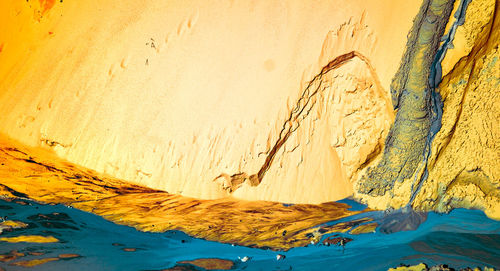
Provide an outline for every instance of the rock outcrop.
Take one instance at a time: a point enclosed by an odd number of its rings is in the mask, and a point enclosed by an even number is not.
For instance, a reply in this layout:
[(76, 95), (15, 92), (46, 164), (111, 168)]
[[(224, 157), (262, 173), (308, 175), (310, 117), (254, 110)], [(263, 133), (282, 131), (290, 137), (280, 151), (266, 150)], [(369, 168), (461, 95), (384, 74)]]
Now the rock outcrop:
[[(441, 41), (452, 36), (453, 45), (449, 43), (445, 57), (438, 60), (442, 65), (436, 73), (440, 82), (437, 90), (443, 103), (437, 107), (440, 116), (436, 131), (431, 131), (429, 119), (434, 113), (428, 94), (424, 103), (410, 105), (411, 110), (419, 109), (420, 115), (413, 115), (420, 121), (427, 124), (418, 126), (414, 122), (398, 116), (405, 114), (408, 110), (404, 103), (405, 94), (404, 81), (400, 75), (410, 63), (412, 68), (420, 66), (428, 71), (431, 67), (425, 62), (407, 56), (413, 49), (408, 47), (399, 71), (393, 81), (393, 100), (395, 107), (399, 108), (395, 123), (387, 140), (382, 161), (376, 166), (368, 170), (366, 175), (358, 182), (357, 197), (376, 208), (399, 208), (409, 204), (415, 209), (446, 212), (454, 208), (475, 208), (483, 210), (492, 218), (500, 219), (500, 130), (499, 126), (500, 114), (500, 65), (498, 61), (499, 30), (500, 25), (498, 17), (499, 6), (498, 1), (478, 0), (480, 1), (458, 1), (455, 5), (455, 19), (451, 18), (448, 23), (448, 34)], [(417, 16), (408, 40), (419, 39), (415, 35), (425, 34), (426, 22), (439, 23), (439, 19), (421, 19), (422, 14), (430, 10), (422, 7), (421, 15)], [(427, 84), (427, 75), (410, 85), (417, 85), (421, 94)], [(440, 39), (443, 32), (433, 32), (433, 40)], [(410, 82), (415, 76), (411, 73), (407, 73)], [(426, 139), (432, 139), (426, 148), (424, 143)], [(426, 1), (432, 6), (435, 1)], [(450, 6), (446, 6), (447, 14)]]
[(438, 1), (429, 0), (424, 2), (420, 11), (416, 18), (408, 39), (407, 47), (399, 70), (396, 74), (391, 86), (393, 105), (398, 110), (395, 121), (386, 139), (384, 153), (382, 159), (377, 166), (370, 168), (359, 183), (358, 192), (362, 194), (367, 194), (373, 196), (382, 196), (393, 189), (396, 182), (402, 183), (410, 180), (423, 156), (431, 126), (432, 111), (431, 104), (431, 96), (433, 91), (433, 86), (429, 86), (429, 79), (431, 75), (431, 68), (437, 53), (440, 41), (453, 8), (453, 1), (442, 0)]

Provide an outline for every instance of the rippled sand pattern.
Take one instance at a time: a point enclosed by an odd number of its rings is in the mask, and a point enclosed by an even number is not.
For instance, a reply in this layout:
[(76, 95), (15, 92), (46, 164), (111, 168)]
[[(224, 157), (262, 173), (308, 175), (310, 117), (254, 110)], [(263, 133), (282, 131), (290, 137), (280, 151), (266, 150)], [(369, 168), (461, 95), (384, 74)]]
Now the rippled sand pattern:
[(305, 246), (318, 241), (321, 235), (337, 231), (345, 231), (356, 225), (347, 223), (336, 227), (325, 228), (315, 227), (323, 223), (356, 214), (362, 211), (349, 211), (350, 205), (334, 202), (317, 205), (298, 204), (294, 205), (285, 205), (280, 203), (259, 201), (245, 201), (229, 198), (214, 200), (201, 200), (180, 196), (127, 183), (66, 162), (43, 150), (24, 146), (4, 136), (0, 136), (0, 193), (5, 196), (30, 198), (43, 203), (63, 204), (100, 215), (116, 223), (131, 226), (144, 231), (161, 232), (169, 230), (180, 230), (192, 236), (220, 242), (256, 247), (286, 250), (293, 247)]

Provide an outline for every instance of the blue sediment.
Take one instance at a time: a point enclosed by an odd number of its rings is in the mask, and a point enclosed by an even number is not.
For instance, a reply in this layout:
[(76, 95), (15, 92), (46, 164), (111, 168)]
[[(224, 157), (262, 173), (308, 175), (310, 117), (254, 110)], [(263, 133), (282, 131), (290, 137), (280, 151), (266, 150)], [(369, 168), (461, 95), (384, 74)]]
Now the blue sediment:
[[(268, 250), (230, 245), (193, 238), (179, 231), (170, 231), (163, 233), (153, 233), (137, 231), (133, 228), (112, 223), (96, 215), (60, 205), (42, 205), (29, 201), (24, 201), (26, 205), (0, 200), (0, 215), (12, 220), (22, 221), (29, 224), (28, 228), (1, 233), (2, 238), (21, 235), (52, 235), (62, 242), (45, 244), (0, 242), (0, 253), (5, 254), (13, 250), (23, 253), (32, 252), (42, 252), (46, 254), (39, 256), (30, 255), (8, 262), (0, 262), (0, 267), (9, 270), (30, 270), (25, 267), (10, 265), (11, 263), (26, 260), (56, 257), (60, 254), (79, 254), (81, 257), (44, 263), (33, 268), (35, 270), (159, 270), (173, 267), (180, 261), (202, 258), (217, 258), (235, 261), (234, 270), (386, 270), (401, 263), (414, 265), (423, 262), (432, 265), (447, 263), (453, 268), (476, 267), (500, 267), (500, 222), (489, 219), (481, 211), (475, 210), (456, 209), (445, 215), (430, 213), (426, 214), (426, 218), (416, 229), (399, 231), (387, 234), (378, 228), (375, 233), (355, 235), (341, 232), (340, 236), (354, 240), (342, 246), (326, 246), (321, 243), (279, 252)], [(373, 211), (326, 224), (332, 224), (367, 217), (382, 226), (389, 214), (379, 211)], [(60, 214), (49, 224), (35, 217), (39, 214), (55, 214)], [(277, 253), (287, 256), (284, 260), (276, 261)], [(249, 257), (250, 261), (242, 262), (237, 258)], [(131, 252), (123, 251), (124, 248), (136, 248)]]

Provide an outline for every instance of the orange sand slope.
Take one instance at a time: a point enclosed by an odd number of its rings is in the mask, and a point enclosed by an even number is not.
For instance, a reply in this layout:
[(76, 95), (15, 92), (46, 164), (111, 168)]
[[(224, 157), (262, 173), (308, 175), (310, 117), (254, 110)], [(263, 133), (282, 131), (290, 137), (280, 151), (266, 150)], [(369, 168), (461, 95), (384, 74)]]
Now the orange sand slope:
[(180, 230), (193, 236), (215, 241), (255, 247), (268, 247), (272, 249), (288, 249), (294, 247), (303, 246), (319, 241), (321, 235), (333, 232), (344, 232), (353, 229), (353, 234), (373, 231), (374, 225), (361, 226), (356, 228), (359, 224), (369, 222), (369, 219), (341, 223), (320, 229), (319, 224), (359, 213), (359, 211), (348, 211), (349, 205), (334, 202), (317, 205), (298, 204), (287, 207), (280, 203), (260, 201), (243, 201), (230, 198), (211, 200), (201, 200), (180, 196), (127, 183), (69, 163), (44, 150), (27, 147), (4, 136), (0, 136), (0, 194), (9, 198), (16, 197), (30, 198), (39, 202), (63, 204), (97, 214), (116, 223), (132, 226), (140, 230), (158, 232), (169, 230)]
[(31, 1), (0, 1), (0, 117), (0, 132), (28, 145), (48, 147), (68, 161), (127, 181), (176, 194), (206, 199), (224, 198), (229, 194), (217, 177), (246, 173), (250, 175), (257, 173), (264, 163), (307, 83), (328, 63), (340, 55), (355, 51), (367, 57), (371, 66), (357, 58), (324, 75), (320, 83), (326, 89), (309, 101), (314, 106), (279, 151), (258, 187), (244, 185), (231, 196), (248, 200), (267, 200), (298, 203), (318, 203), (341, 199), (352, 193), (352, 182), (361, 170), (374, 161), (383, 148), (383, 140), (393, 120), (393, 114), (388, 93), (390, 80), (398, 66), (412, 21), (422, 1), (366, 0), (274, 1), (191, 1), (135, 0)]

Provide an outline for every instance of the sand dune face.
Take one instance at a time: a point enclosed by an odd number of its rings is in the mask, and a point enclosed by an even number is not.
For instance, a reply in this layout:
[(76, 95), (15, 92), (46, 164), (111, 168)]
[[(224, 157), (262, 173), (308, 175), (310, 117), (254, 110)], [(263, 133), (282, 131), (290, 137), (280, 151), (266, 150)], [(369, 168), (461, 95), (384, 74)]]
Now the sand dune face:
[[(371, 210), (369, 209), (354, 211), (348, 203), (330, 202), (316, 205), (308, 204), (289, 205), (276, 202), (262, 201), (249, 201), (229, 198), (208, 200), (197, 199), (181, 196), (128, 183), (68, 162), (43, 149), (27, 147), (0, 134), (0, 195), (2, 199), (28, 204), (15, 199), (21, 197), (48, 204), (61, 204), (96, 214), (116, 223), (130, 226), (142, 231), (161, 232), (172, 230), (180, 230), (192, 236), (219, 242), (276, 250), (286, 250), (296, 247), (303, 247), (320, 241), (323, 235), (335, 232), (341, 233), (349, 231), (354, 234), (372, 232), (375, 222), (368, 225), (359, 225), (373, 220), (373, 218), (348, 217)], [(7, 238), (1, 241), (21, 242), (26, 241), (32, 242), (59, 241), (36, 235)], [(8, 221), (0, 223), (0, 229), (29, 226), (23, 222)], [(348, 220), (324, 227), (317, 226), (343, 217)]]
[[(315, 203), (339, 199), (352, 194), (352, 182), (367, 165), (376, 160), (383, 147), (383, 141), (394, 118), (388, 91), (390, 80), (397, 68), (405, 45), (407, 32), (420, 5), (420, 1), (362, 1), (272, 2), (230, 1), (226, 3), (187, 1), (92, 1), (79, 2), (39, 1), (3, 1), (0, 5), (0, 23), (5, 26), (0, 35), (0, 131), (26, 144), (52, 149), (60, 156), (78, 164), (136, 183), (178, 194), (206, 198), (219, 198), (231, 194), (239, 198)], [(321, 91), (311, 101), (308, 114), (297, 122), (293, 132), (277, 153), (258, 186), (252, 186), (245, 182), (230, 192), (226, 180), (236, 174), (256, 175), (279, 138), (280, 131), (297, 104), (306, 85), (334, 58), (353, 51), (360, 52), (370, 63), (354, 58), (321, 78)]]

